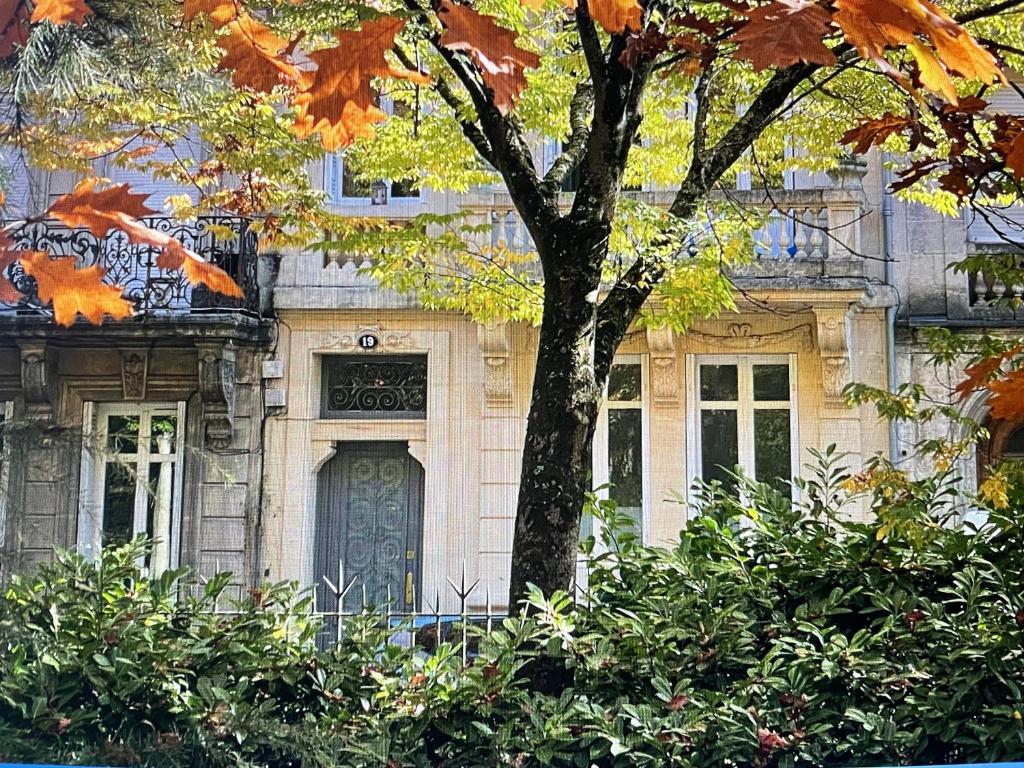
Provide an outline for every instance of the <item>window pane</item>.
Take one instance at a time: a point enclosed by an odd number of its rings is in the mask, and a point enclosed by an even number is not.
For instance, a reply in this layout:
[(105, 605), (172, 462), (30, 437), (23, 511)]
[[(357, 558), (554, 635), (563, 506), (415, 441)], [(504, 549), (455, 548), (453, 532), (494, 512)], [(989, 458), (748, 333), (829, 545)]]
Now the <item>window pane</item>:
[(136, 484), (136, 468), (134, 463), (125, 463), (117, 461), (110, 461), (105, 466), (102, 538), (104, 546), (124, 544), (133, 538), (134, 507)]
[(345, 197), (371, 197), (372, 193), (372, 187), (371, 183), (364, 181), (356, 181), (354, 174), (350, 171), (349, 163), (343, 162), (342, 189), (342, 195)]
[(700, 399), (706, 401), (733, 401), (738, 399), (738, 377), (736, 365), (700, 365)]
[(753, 378), (754, 400), (759, 401), (789, 401), (789, 366), (785, 364), (774, 364), (770, 365), (753, 365)]
[(622, 508), (642, 507), (642, 411), (638, 409), (629, 408), (608, 410), (608, 441), (610, 497)]
[(730, 489), (736, 484), (727, 473), (733, 471), (739, 460), (737, 434), (737, 411), (729, 409), (706, 409), (701, 411), (701, 455), (702, 479), (706, 482), (717, 480)]
[(611, 367), (608, 385), (608, 400), (613, 401), (641, 401), (641, 364), (616, 364)]
[(791, 479), (790, 411), (786, 409), (758, 409), (754, 411), (755, 475), (757, 480), (769, 483), (788, 496), (790, 488), (783, 482)]
[(153, 414), (151, 424), (150, 452), (154, 454), (171, 454), (176, 451), (177, 414)]
[(392, 198), (416, 198), (420, 196), (420, 190), (413, 187), (413, 180), (404, 180), (402, 181), (395, 181), (391, 182), (391, 190), (390, 194)]
[(155, 573), (161, 572), (170, 567), (169, 548), (172, 532), (172, 513), (174, 476), (175, 466), (172, 461), (149, 464), (149, 472), (147, 492), (147, 533), (155, 542), (149, 565)]
[(107, 422), (107, 448), (116, 453), (138, 453), (139, 415), (110, 415)]

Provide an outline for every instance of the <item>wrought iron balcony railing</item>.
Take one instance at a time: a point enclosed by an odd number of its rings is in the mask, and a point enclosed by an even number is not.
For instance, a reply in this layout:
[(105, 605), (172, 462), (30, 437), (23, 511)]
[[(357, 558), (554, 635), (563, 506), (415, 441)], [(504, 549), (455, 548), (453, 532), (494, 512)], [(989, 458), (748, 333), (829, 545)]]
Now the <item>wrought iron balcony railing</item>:
[[(44, 251), (55, 257), (74, 257), (79, 267), (98, 265), (106, 270), (106, 282), (122, 286), (125, 296), (135, 304), (139, 312), (147, 314), (164, 314), (239, 312), (258, 313), (260, 305), (257, 277), (257, 237), (248, 219), (228, 216), (205, 216), (184, 224), (168, 217), (152, 217), (143, 220), (146, 225), (178, 239), (186, 247), (231, 275), (245, 293), (241, 300), (214, 293), (204, 286), (192, 286), (179, 271), (168, 271), (157, 267), (158, 248), (129, 242), (125, 233), (115, 230), (100, 239), (83, 229), (71, 228), (52, 220), (28, 223), (9, 229), (18, 249)], [(16, 305), (0, 304), (0, 312), (20, 311), (24, 312), (41, 311), (43, 307), (36, 294), (34, 280), (15, 263), (7, 274), (26, 297)]]

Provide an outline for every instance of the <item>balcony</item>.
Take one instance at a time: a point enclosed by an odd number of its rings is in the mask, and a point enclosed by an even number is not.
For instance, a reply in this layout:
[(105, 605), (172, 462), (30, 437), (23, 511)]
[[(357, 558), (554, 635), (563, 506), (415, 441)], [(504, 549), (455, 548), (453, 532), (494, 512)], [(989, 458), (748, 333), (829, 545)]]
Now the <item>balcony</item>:
[[(100, 239), (83, 229), (73, 229), (53, 220), (27, 223), (12, 230), (12, 237), (19, 249), (44, 251), (55, 257), (75, 257), (79, 268), (97, 265), (106, 270), (106, 281), (121, 286), (126, 297), (134, 303), (139, 313), (146, 316), (208, 314), (260, 314), (262, 304), (257, 276), (258, 257), (256, 233), (251, 230), (249, 219), (226, 216), (204, 216), (186, 224), (166, 217), (143, 218), (145, 225), (179, 239), (185, 246), (232, 276), (245, 293), (241, 300), (210, 292), (205, 286), (191, 286), (178, 271), (166, 271), (156, 266), (158, 248), (130, 243), (123, 232), (113, 231)], [(45, 313), (45, 308), (36, 296), (34, 280), (23, 272), (17, 263), (10, 268), (9, 276), (26, 297), (16, 305), (0, 303), (0, 315), (31, 315)]]

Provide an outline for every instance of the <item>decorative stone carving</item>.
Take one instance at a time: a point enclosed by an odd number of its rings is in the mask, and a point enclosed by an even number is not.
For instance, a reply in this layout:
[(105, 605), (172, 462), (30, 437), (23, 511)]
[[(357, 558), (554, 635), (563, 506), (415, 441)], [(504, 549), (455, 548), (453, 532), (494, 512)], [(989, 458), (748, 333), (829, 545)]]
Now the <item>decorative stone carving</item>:
[(198, 373), (200, 393), (204, 406), (203, 418), (207, 443), (214, 448), (222, 449), (228, 447), (232, 441), (235, 400), (235, 381), (236, 375), (235, 350), (228, 345), (199, 345)]
[(478, 325), (478, 342), (484, 358), (485, 370), (484, 389), (488, 405), (506, 405), (512, 402), (512, 382), (510, 340), (510, 333), (507, 323)]
[[(409, 332), (391, 331), (385, 331), (375, 326), (359, 326), (355, 331), (339, 333), (325, 337), (322, 347), (324, 349), (338, 350), (342, 352), (355, 352), (371, 354), (386, 352), (396, 352), (407, 351), (415, 349), (415, 345)], [(371, 334), (377, 337), (380, 343), (373, 349), (365, 349), (359, 345), (359, 338), (367, 334)]]
[(818, 347), (822, 362), (823, 389), (826, 403), (835, 404), (843, 404), (843, 390), (850, 381), (850, 360), (847, 328), (848, 306), (814, 307), (817, 323)]
[(121, 367), (123, 396), (125, 400), (134, 400), (139, 401), (145, 399), (149, 356), (149, 350), (144, 348), (120, 349), (121, 359)]
[(800, 351), (811, 351), (813, 347), (813, 329), (809, 323), (781, 331), (762, 334), (751, 334), (752, 326), (748, 323), (733, 323), (728, 326), (728, 335), (715, 335), (692, 330), (687, 331), (687, 335), (709, 345), (731, 349), (750, 350), (772, 345), (794, 342)]
[(650, 353), (651, 366), (650, 370), (652, 398), (655, 405), (670, 405), (678, 402), (680, 393), (678, 367), (674, 329), (668, 327), (661, 328), (648, 328), (646, 332), (648, 349)]
[(52, 419), (55, 398), (56, 374), (56, 363), (54, 350), (48, 350), (45, 342), (21, 342), (20, 346), (21, 358), (21, 384), (25, 400), (26, 414), (29, 418), (48, 421)]

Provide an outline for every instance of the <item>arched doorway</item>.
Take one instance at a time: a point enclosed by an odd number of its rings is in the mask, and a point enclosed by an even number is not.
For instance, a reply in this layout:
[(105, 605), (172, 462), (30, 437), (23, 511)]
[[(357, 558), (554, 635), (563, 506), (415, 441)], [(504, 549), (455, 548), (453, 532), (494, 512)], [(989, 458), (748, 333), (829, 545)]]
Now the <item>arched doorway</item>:
[[(424, 474), (422, 466), (409, 454), (406, 442), (340, 442), (335, 455), (319, 471), (315, 534), (314, 575), (317, 585), (317, 608), (322, 611), (358, 612), (366, 604), (384, 608), (390, 598), (390, 611), (407, 612), (417, 608), (420, 593)], [(356, 580), (341, 606), (324, 581), (323, 576), (339, 587), (339, 563), (346, 583)]]

